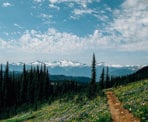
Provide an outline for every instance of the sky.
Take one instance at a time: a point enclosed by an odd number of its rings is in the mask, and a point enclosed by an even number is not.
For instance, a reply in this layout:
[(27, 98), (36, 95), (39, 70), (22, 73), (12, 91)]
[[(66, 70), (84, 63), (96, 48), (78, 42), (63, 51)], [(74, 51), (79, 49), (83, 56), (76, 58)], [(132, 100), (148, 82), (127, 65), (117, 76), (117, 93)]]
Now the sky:
[(68, 60), (77, 61), (83, 63), (91, 63), (93, 51), (95, 53), (97, 62), (105, 62), (111, 64), (120, 64), (124, 65), (128, 64), (139, 65), (148, 65), (148, 0), (0, 0), (0, 63), (5, 63), (6, 61), (13, 62), (32, 62), (37, 60), (44, 61), (50, 61), (48, 62), (63, 60), (63, 59)]

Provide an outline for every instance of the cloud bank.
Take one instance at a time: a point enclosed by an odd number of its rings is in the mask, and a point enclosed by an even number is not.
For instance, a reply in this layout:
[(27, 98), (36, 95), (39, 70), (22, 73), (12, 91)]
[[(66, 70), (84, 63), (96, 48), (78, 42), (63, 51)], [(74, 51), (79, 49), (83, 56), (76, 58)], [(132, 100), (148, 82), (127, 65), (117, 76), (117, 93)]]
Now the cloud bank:
[[(23, 58), (32, 58), (30, 57), (38, 58), (44, 55), (56, 55), (57, 57), (71, 55), (81, 54), (95, 51), (96, 52), (103, 50), (113, 50), (119, 52), (134, 52), (141, 51), (148, 52), (148, 33), (147, 35), (148, 29), (148, 1), (144, 0), (125, 0), (122, 4), (119, 9), (112, 10), (108, 7), (108, 11), (112, 12), (113, 16), (112, 21), (108, 21), (105, 28), (96, 28), (92, 33), (92, 34), (81, 37), (72, 33), (64, 32), (59, 31), (54, 28), (50, 28), (45, 32), (41, 32), (34, 29), (30, 30), (26, 30), (18, 39), (12, 40), (8, 40), (0, 39), (0, 51), (2, 51), (10, 56), (11, 54), (15, 55), (16, 54)], [(90, 0), (49, 0), (49, 7), (59, 10), (60, 8), (56, 5), (64, 2), (69, 3), (75, 3), (80, 5), (82, 7), (79, 9), (73, 9), (73, 14), (80, 17), (81, 15), (88, 14), (94, 16), (99, 19), (102, 17), (102, 20), (106, 21), (109, 17), (105, 15), (104, 17), (97, 15), (96, 11), (88, 8), (88, 4), (92, 3), (94, 1)], [(42, 13), (40, 16), (42, 19), (50, 21), (53, 16)], [(11, 6), (8, 2), (2, 5), (6, 7)], [(34, 0), (34, 2), (40, 3), (44, 0)], [(14, 26), (21, 28), (20, 24), (15, 23)], [(97, 3), (100, 0), (96, 0)]]

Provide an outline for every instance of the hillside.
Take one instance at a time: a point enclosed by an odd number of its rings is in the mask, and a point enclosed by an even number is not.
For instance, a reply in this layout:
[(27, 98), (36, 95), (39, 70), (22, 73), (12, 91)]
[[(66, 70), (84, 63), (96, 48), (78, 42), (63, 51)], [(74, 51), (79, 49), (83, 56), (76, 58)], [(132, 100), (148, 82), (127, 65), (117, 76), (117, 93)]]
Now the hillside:
[(140, 79), (148, 79), (148, 66), (146, 66), (137, 71), (133, 74), (135, 77), (135, 78)]
[(131, 83), (125, 86), (121, 86), (117, 88), (114, 88), (113, 91), (118, 97), (121, 102), (123, 103), (124, 108), (125, 108), (132, 112), (136, 117), (140, 118), (142, 122), (147, 122), (148, 118), (148, 80), (143, 80), (138, 82), (132, 83)]
[(80, 77), (76, 76), (78, 77), (74, 76), (76, 77), (71, 76), (57, 75), (50, 75), (50, 80), (53, 81), (60, 82), (68, 80), (69, 81), (76, 81), (80, 83), (87, 83), (91, 80), (90, 79), (89, 77)]
[(76, 94), (72, 100), (67, 100), (67, 98), (57, 100), (49, 105), (47, 104), (42, 105), (41, 109), (40, 109), (37, 111), (31, 111), (24, 113), (19, 114), (16, 116), (6, 120), (0, 121), (3, 122), (20, 122), (24, 121), (35, 122), (40, 122), (45, 121), (52, 122), (71, 121), (75, 122), (80, 121), (96, 121), (101, 122), (105, 121), (106, 122), (110, 122), (110, 114), (108, 108), (107, 110), (106, 98), (104, 97), (99, 97), (99, 96), (93, 100), (89, 100), (85, 97), (81, 97), (83, 96), (82, 94), (78, 96)]
[[(31, 110), (27, 112), (21, 113), (11, 118), (6, 120), (2, 120), (1, 122), (16, 122), (27, 121), (31, 122), (52, 121), (56, 122), (63, 121), (71, 121), (75, 122), (80, 121), (90, 121), (95, 122), (93, 121), (104, 122), (110, 122), (111, 118), (107, 103), (106, 97), (99, 97), (99, 96), (93, 100), (89, 100), (85, 95), (86, 94), (78, 94), (80, 95), (75, 95), (71, 98), (67, 97), (55, 101), (49, 105), (47, 104), (43, 104), (39, 110), (35, 111), (31, 111)], [(124, 108), (128, 109), (131, 112), (137, 117), (141, 119), (142, 122), (147, 122), (148, 116), (147, 117), (148, 109), (148, 80), (144, 80), (136, 82), (127, 84), (126, 86), (121, 86), (112, 89), (113, 91), (122, 103)]]

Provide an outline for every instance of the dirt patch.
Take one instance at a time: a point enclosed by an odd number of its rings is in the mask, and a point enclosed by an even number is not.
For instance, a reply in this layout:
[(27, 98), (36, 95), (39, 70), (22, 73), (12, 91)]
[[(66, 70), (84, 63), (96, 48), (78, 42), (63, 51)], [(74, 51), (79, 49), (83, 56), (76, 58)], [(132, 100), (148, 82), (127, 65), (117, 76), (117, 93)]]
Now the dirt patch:
[(108, 101), (108, 103), (110, 111), (113, 121), (114, 122), (140, 122), (140, 119), (133, 116), (133, 114), (126, 109), (123, 108), (122, 104), (118, 99), (113, 93), (114, 92), (108, 91), (110, 92), (106, 92), (107, 97)]

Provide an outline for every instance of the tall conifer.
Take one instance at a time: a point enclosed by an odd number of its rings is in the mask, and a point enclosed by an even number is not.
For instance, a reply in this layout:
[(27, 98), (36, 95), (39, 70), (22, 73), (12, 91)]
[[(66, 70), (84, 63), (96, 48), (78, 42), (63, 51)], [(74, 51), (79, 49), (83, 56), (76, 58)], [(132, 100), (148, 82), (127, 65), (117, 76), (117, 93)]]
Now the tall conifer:
[(93, 52), (92, 66), (92, 70), (91, 74), (92, 72), (91, 76), (91, 80), (89, 88), (89, 97), (94, 97), (96, 92), (96, 62), (95, 55)]
[(105, 88), (104, 87), (104, 81), (105, 83), (104, 74), (105, 76), (104, 72), (104, 68), (103, 66), (102, 72), (100, 78), (100, 80), (99, 84), (101, 89)]

